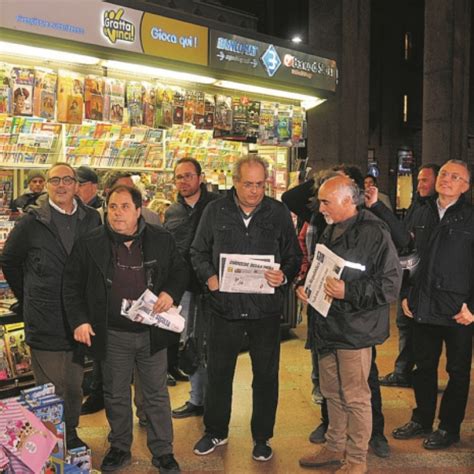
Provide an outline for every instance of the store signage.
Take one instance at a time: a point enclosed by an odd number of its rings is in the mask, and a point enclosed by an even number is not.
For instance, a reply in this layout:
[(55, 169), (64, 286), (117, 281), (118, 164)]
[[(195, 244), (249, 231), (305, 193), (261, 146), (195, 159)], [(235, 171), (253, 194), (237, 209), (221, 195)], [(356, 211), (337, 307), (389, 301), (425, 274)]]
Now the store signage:
[(208, 65), (208, 28), (161, 16), (148, 13), (144, 13), (141, 25), (141, 41), (144, 53), (165, 58), (196, 64), (204, 65)]
[(132, 43), (135, 41), (135, 25), (130, 21), (123, 19), (124, 9), (120, 8), (118, 9), (105, 11), (103, 15), (103, 32), (107, 39), (114, 45), (118, 41), (122, 41)]
[(304, 86), (324, 89), (334, 91), (336, 87), (337, 77), (336, 62), (328, 59), (319, 57), (246, 38), (218, 31), (212, 30), (210, 36), (209, 65), (217, 69), (221, 69)]

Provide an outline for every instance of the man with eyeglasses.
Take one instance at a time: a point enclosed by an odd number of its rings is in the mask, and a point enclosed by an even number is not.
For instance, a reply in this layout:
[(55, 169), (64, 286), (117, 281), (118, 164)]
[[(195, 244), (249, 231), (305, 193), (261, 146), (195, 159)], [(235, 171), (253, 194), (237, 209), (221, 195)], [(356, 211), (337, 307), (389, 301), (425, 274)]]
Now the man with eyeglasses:
[(188, 271), (171, 235), (161, 227), (146, 223), (141, 214), (143, 197), (136, 187), (116, 185), (107, 196), (107, 211), (105, 225), (88, 234), (77, 242), (66, 264), (63, 289), (66, 312), (75, 340), (88, 347), (93, 358), (101, 363), (106, 414), (111, 430), (109, 436), (110, 448), (102, 461), (101, 470), (106, 472), (116, 470), (130, 464), (133, 433), (130, 381), (135, 367), (140, 379), (144, 402), (143, 406), (147, 422), (147, 444), (153, 456), (152, 463), (163, 473), (181, 472), (173, 454), (173, 434), (169, 396), (166, 383), (167, 366), (166, 347), (179, 340), (179, 334), (156, 327), (133, 322), (121, 315), (122, 300), (135, 300), (148, 288), (158, 297), (153, 310), (158, 313), (166, 311), (179, 302), (188, 282)]
[(81, 201), (75, 198), (77, 191), (77, 179), (74, 169), (66, 163), (56, 163), (47, 172), (46, 187), (47, 193), (39, 198), (34, 206), (29, 207), (26, 214), (17, 224), (8, 237), (0, 260), (5, 276), (17, 299), (25, 322), (26, 343), (31, 347), (32, 366), (37, 384), (54, 383), (57, 394), (64, 399), (67, 442), (68, 449), (85, 445), (78, 436), (76, 430), (78, 424), (82, 399), (83, 363), (73, 352), (77, 345), (68, 329), (61, 296), (62, 276), (66, 260), (76, 240), (100, 224), (99, 214), (93, 209), (83, 205)]
[[(405, 316), (413, 320), (413, 345), (416, 368), (413, 382), (416, 401), (416, 407), (409, 422), (393, 431), (394, 439), (424, 438), (423, 447), (430, 450), (444, 449), (459, 441), (461, 424), (464, 418), (469, 390), (472, 352), (472, 324), (474, 320), (474, 210), (463, 195), (470, 189), (471, 174), (466, 163), (459, 160), (449, 160), (441, 168), (436, 181), (437, 198), (432, 198), (427, 206), (423, 206), (417, 214), (414, 240), (421, 260), (402, 303)], [(442, 398), (438, 417), (440, 421), (437, 431), (431, 432), (436, 412), (438, 385), (438, 368), (443, 342), (446, 346), (447, 368), (449, 380)]]
[[(202, 170), (198, 161), (188, 157), (178, 160), (174, 172), (174, 177), (177, 193), (177, 201), (168, 208), (165, 214), (164, 227), (171, 232), (177, 244), (178, 249), (191, 267), (190, 258), (190, 247), (203, 212), (207, 205), (221, 196), (215, 193), (209, 192), (203, 182)], [(187, 289), (180, 303), (187, 320), (187, 337), (192, 337), (200, 364), (195, 368), (195, 372), (189, 375), (191, 387), (189, 401), (172, 412), (174, 418), (184, 418), (192, 416), (202, 416), (204, 409), (204, 392), (207, 375), (204, 360), (203, 347), (206, 324), (201, 297), (203, 289), (195, 273), (191, 271), (191, 278)], [(178, 366), (178, 345), (168, 348), (168, 371), (176, 380), (181, 375)]]
[[(228, 442), (228, 427), (231, 413), (232, 385), (237, 358), (244, 338), (247, 333), (253, 374), (253, 409), (251, 428), (254, 444), (252, 456), (255, 461), (268, 461), (273, 454), (269, 441), (273, 434), (278, 398), (278, 382), (280, 343), (280, 323), (285, 285), (293, 280), (299, 269), (301, 254), (294, 226), (287, 207), (282, 203), (265, 196), (265, 187), (268, 176), (268, 163), (258, 155), (249, 155), (238, 160), (234, 166), (233, 179), (234, 185), (225, 198), (209, 203), (204, 212), (191, 247), (191, 261), (200, 281), (208, 286), (210, 292), (209, 303), (208, 356), (208, 382), (206, 388), (204, 415), (205, 435), (195, 444), (194, 453), (198, 455), (206, 455)], [(219, 260), (222, 253), (235, 254), (260, 255), (272, 258), (280, 265), (279, 269), (265, 272), (266, 283), (275, 290), (273, 294), (243, 293), (231, 293), (220, 291), (219, 282)]]

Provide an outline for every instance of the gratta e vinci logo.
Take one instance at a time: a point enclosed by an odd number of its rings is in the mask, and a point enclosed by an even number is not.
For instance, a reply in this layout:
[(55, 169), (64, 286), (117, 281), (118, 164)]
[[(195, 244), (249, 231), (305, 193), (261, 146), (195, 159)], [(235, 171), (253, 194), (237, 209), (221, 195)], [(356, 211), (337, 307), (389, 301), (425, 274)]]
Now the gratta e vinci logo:
[(117, 41), (123, 41), (133, 43), (135, 40), (135, 25), (131, 22), (127, 21), (122, 18), (124, 11), (121, 7), (117, 11), (109, 10), (104, 12), (103, 19), (103, 33), (108, 40), (114, 45)]

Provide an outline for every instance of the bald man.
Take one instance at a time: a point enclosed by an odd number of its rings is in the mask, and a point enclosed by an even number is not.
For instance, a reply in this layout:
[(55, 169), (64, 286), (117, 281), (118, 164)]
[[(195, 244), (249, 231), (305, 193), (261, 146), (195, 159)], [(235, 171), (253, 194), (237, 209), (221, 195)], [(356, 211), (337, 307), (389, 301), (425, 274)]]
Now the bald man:
[[(319, 359), (321, 393), (327, 399), (330, 423), (326, 435), (326, 444), (319, 453), (306, 456), (300, 459), (300, 466), (318, 468), (341, 465), (342, 460), (352, 473), (367, 473), (367, 451), (372, 428), (371, 394), (368, 382), (373, 346), (383, 343), (389, 335), (389, 304), (397, 300), (401, 282), (401, 271), (396, 250), (386, 225), (371, 213), (357, 208), (361, 191), (349, 177), (339, 176), (329, 179), (319, 188), (318, 197), (320, 204), (320, 211), (328, 224), (319, 242), (347, 261), (359, 264), (361, 269), (345, 267), (340, 279), (327, 278), (324, 288), (325, 294), (333, 299), (328, 315), (324, 317), (317, 312), (313, 323)], [(302, 287), (297, 294), (304, 301), (308, 299)]]

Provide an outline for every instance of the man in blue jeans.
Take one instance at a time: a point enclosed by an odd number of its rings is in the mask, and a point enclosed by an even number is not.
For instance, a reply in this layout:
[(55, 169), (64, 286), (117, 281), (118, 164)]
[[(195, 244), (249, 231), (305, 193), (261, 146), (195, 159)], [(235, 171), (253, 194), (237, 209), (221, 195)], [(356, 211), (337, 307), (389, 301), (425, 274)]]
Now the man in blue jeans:
[[(204, 212), (191, 248), (191, 260), (199, 279), (209, 287), (208, 380), (206, 392), (204, 416), (205, 434), (195, 445), (194, 454), (205, 455), (228, 442), (228, 429), (231, 413), (232, 385), (237, 358), (246, 333), (248, 337), (253, 374), (253, 409), (251, 427), (254, 444), (252, 456), (255, 461), (268, 461), (273, 453), (268, 441), (273, 435), (278, 398), (278, 381), (280, 346), (280, 322), (285, 285), (293, 280), (299, 269), (301, 254), (291, 216), (285, 205), (265, 195), (265, 187), (268, 176), (268, 164), (261, 158), (254, 155), (240, 158), (234, 166), (233, 179), (234, 185), (225, 198), (209, 203)], [(219, 267), (220, 257), (222, 253), (230, 254), (270, 256), (280, 265), (279, 269), (266, 271), (265, 278), (268, 285), (274, 289), (273, 294), (243, 293), (232, 293), (220, 291), (219, 282)]]

